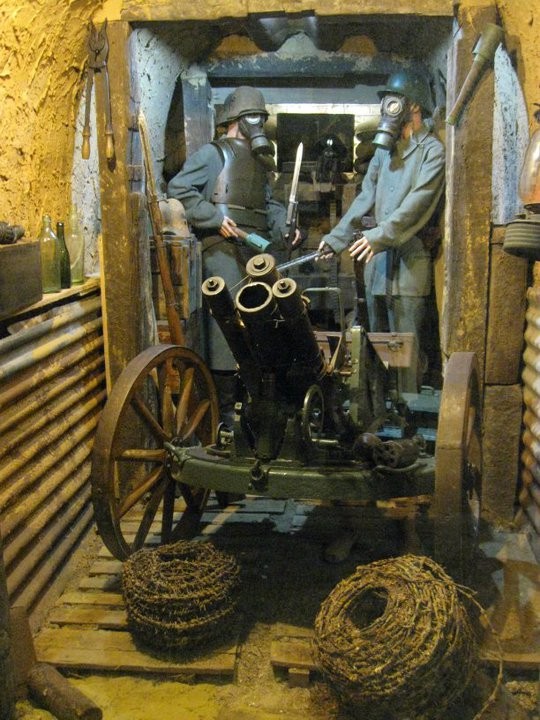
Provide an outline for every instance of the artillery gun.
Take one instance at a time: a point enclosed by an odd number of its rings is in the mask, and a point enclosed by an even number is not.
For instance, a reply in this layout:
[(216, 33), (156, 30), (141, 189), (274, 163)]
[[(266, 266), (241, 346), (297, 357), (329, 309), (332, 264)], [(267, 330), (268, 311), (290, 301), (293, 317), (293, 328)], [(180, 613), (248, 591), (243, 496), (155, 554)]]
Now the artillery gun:
[[(339, 333), (313, 329), (308, 314), (308, 294), (322, 289), (300, 290), (295, 281), (281, 275), (271, 255), (260, 254), (248, 261), (246, 281), (233, 298), (221, 277), (208, 278), (202, 285), (203, 298), (220, 327), (237, 362), (242, 394), (235, 407), (234, 428), (218, 427), (217, 397), (212, 375), (198, 354), (178, 344), (150, 347), (131, 362), (117, 380), (102, 414), (95, 439), (92, 476), (94, 509), (99, 531), (108, 549), (121, 560), (142, 546), (156, 516), (161, 515), (161, 542), (195, 534), (211, 491), (223, 505), (236, 493), (349, 502), (430, 496), (435, 556), (461, 577), (469, 561), (478, 524), (481, 477), (480, 426), (480, 397), (476, 359), (473, 353), (454, 353), (446, 365), (434, 453), (426, 453), (425, 444), (407, 424), (407, 414), (400, 405), (389, 401), (389, 372), (361, 326), (347, 330), (342, 316)], [(403, 438), (385, 441), (378, 435), (390, 412), (403, 429)], [(175, 500), (182, 495), (186, 509), (175, 513)]]

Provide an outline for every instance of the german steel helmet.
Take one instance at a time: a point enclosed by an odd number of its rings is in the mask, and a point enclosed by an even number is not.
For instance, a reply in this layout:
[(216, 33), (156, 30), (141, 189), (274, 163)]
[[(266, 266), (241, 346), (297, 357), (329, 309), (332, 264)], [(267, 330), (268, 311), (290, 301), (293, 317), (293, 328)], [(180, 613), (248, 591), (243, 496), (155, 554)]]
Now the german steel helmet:
[(256, 114), (261, 114), (268, 118), (264, 97), (261, 92), (256, 88), (249, 86), (240, 86), (227, 96), (224, 102), (223, 109), (217, 119), (217, 124), (222, 125), (233, 121), (245, 115)]
[(422, 76), (417, 73), (410, 70), (399, 70), (394, 73), (388, 78), (386, 86), (383, 90), (378, 93), (380, 98), (389, 93), (397, 93), (403, 95), (420, 106), (427, 114), (432, 114), (433, 110), (433, 104), (430, 89), (427, 80)]

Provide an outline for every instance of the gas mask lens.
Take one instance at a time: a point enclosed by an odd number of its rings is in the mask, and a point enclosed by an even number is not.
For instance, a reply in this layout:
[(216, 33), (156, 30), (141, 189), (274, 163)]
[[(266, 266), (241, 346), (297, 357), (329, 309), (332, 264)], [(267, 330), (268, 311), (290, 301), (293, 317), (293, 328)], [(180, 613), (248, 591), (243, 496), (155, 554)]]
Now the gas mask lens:
[(400, 134), (405, 118), (408, 106), (406, 98), (400, 95), (387, 94), (383, 98), (381, 104), (381, 116), (373, 143), (378, 146), (391, 150), (394, 146)]
[(256, 154), (272, 154), (273, 149), (265, 134), (264, 130), (265, 116), (261, 114), (248, 114), (241, 117), (239, 121), (239, 128), (244, 136), (250, 141), (252, 151)]

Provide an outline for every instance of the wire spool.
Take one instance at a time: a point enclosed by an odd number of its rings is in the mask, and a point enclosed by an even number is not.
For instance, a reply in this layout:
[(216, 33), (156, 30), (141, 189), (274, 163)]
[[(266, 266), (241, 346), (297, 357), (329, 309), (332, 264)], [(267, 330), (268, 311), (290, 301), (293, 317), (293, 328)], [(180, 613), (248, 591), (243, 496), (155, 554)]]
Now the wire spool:
[(425, 720), (443, 717), (448, 706), (465, 690), (476, 669), (478, 653), (476, 640), (467, 610), (459, 595), (460, 589), (436, 562), (427, 557), (408, 555), (402, 557), (379, 561), (357, 568), (353, 575), (339, 583), (322, 604), (315, 622), (315, 646), (321, 670), (341, 702), (358, 717), (379, 719), (398, 718), (412, 718)]
[(203, 644), (207, 645), (230, 629), (230, 621), (236, 609), (239, 580), (239, 568), (234, 558), (222, 552), (209, 543), (180, 541), (153, 549), (142, 549), (132, 554), (123, 564), (123, 592), (130, 629), (135, 636), (148, 646), (161, 650), (193, 649)]

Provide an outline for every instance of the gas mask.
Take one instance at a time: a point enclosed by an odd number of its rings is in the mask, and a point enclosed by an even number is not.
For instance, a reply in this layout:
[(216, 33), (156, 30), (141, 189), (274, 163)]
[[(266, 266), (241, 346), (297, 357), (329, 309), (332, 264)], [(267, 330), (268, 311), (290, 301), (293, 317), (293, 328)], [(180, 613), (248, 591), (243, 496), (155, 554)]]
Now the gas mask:
[(253, 153), (257, 155), (266, 155), (273, 154), (273, 148), (265, 134), (264, 129), (265, 117), (261, 114), (248, 114), (242, 116), (239, 120), (239, 128), (242, 133), (250, 142)]
[(400, 135), (402, 127), (408, 119), (409, 113), (409, 102), (405, 96), (394, 94), (386, 94), (383, 98), (381, 104), (381, 117), (376, 132), (373, 144), (391, 151)]

